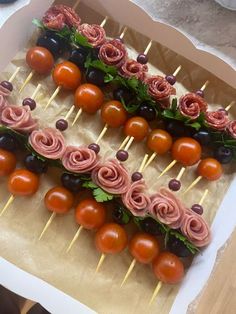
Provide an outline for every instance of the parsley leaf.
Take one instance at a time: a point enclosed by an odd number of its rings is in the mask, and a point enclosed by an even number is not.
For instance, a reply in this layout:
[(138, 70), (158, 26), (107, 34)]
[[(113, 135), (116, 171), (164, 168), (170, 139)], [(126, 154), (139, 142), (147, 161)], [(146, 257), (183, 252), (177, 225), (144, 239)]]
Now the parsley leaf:
[(45, 27), (41, 20), (34, 18), (32, 21), (33, 24), (37, 27), (43, 29), (45, 29)]
[(90, 61), (86, 63), (86, 67), (90, 67), (89, 66), (93, 67), (113, 76), (114, 77), (117, 73), (117, 69), (113, 66), (111, 66), (107, 65), (100, 60), (91, 60), (91, 58), (90, 57)]
[(88, 188), (92, 190), (93, 191), (93, 195), (97, 202), (104, 202), (112, 200), (114, 197), (115, 196), (109, 193), (108, 193), (99, 187), (94, 183), (91, 181), (85, 181), (82, 186), (86, 188)]
[(200, 251), (199, 248), (198, 248), (192, 243), (182, 234), (174, 230), (170, 230), (170, 232), (169, 233), (174, 236), (181, 241), (182, 241), (189, 251), (193, 254), (195, 254)]
[(86, 37), (82, 36), (79, 32), (75, 31), (73, 31), (70, 36), (70, 38), (72, 42), (73, 43), (78, 46), (84, 46), (82, 47), (92, 48), (92, 47), (91, 43), (90, 45)]

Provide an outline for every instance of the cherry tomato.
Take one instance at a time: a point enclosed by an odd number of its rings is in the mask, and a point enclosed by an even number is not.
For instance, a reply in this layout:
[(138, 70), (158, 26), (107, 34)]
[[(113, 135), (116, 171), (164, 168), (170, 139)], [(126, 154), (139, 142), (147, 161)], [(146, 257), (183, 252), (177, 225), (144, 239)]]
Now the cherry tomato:
[(149, 234), (145, 233), (138, 233), (132, 238), (130, 242), (129, 247), (130, 252), (135, 259), (139, 262), (145, 264), (152, 262), (155, 257), (159, 254), (160, 250), (158, 242), (155, 237)]
[(198, 163), (197, 171), (198, 175), (203, 177), (207, 179), (208, 180), (213, 181), (219, 179), (221, 176), (223, 171), (222, 168), (221, 164), (215, 159), (213, 158), (207, 158), (202, 160), (201, 160), (199, 164)]
[(14, 154), (8, 151), (1, 149), (0, 150), (0, 176), (6, 176), (8, 175), (15, 169), (16, 165), (16, 158)]
[(169, 151), (172, 145), (172, 138), (170, 134), (164, 130), (160, 129), (154, 129), (149, 135), (147, 141), (147, 145), (149, 149), (157, 153), (158, 154), (164, 154)]
[(72, 193), (68, 190), (63, 187), (57, 186), (58, 187), (51, 188), (46, 194), (44, 198), (44, 202), (47, 209), (50, 211), (56, 212), (58, 214), (63, 214), (69, 211), (73, 205), (74, 199), (74, 197)]
[(185, 166), (191, 166), (198, 162), (200, 160), (202, 151), (200, 144), (195, 140), (191, 138), (187, 137), (183, 137), (178, 139), (174, 142), (174, 143), (172, 147), (172, 156), (174, 160), (176, 160), (181, 163)]
[(107, 223), (102, 226), (97, 232), (95, 238), (95, 243), (97, 250), (98, 250), (103, 253), (108, 254), (108, 253), (113, 254), (121, 252), (126, 246), (128, 241), (127, 236), (127, 235), (124, 228), (117, 224), (113, 223)]
[(105, 208), (103, 205), (92, 198), (88, 198), (83, 200), (77, 205), (75, 213), (75, 218), (77, 223), (81, 225), (85, 228), (90, 230), (99, 228), (105, 223), (105, 219), (106, 215), (105, 212)]
[(162, 252), (154, 259), (153, 264), (153, 270), (155, 275), (158, 279), (164, 283), (171, 284), (175, 284), (181, 281), (184, 275), (184, 267), (182, 262), (179, 257), (171, 253), (167, 252)]
[(54, 65), (54, 60), (53, 56), (50, 51), (43, 47), (36, 46), (29, 49), (26, 55), (26, 61), (30, 68), (40, 74), (46, 74), (50, 73)]
[(54, 69), (52, 74), (53, 78), (54, 81), (57, 86), (60, 86), (67, 90), (74, 90), (80, 85), (81, 81), (81, 73), (78, 67), (73, 63), (69, 61), (64, 61), (64, 62), (57, 64)]
[(108, 102), (107, 102), (102, 106), (101, 111), (101, 115), (103, 122), (109, 125), (110, 127), (117, 128), (125, 124), (125, 123), (127, 119), (127, 115), (126, 111), (123, 106), (122, 103), (116, 100), (112, 100)]
[(8, 189), (11, 194), (15, 195), (24, 196), (28, 196), (33, 194), (37, 192), (39, 185), (39, 177), (34, 173), (25, 169), (18, 169), (11, 173), (11, 174), (8, 179)]
[(97, 110), (99, 110), (101, 107), (103, 103), (104, 99), (104, 95), (101, 89), (95, 85), (87, 83), (78, 87), (75, 93), (75, 105), (80, 108), (84, 111), (89, 114), (95, 114)]
[(128, 136), (132, 136), (137, 141), (141, 141), (147, 136), (149, 128), (149, 126), (147, 122), (144, 118), (140, 117), (131, 117), (126, 123), (124, 129), (125, 134)]

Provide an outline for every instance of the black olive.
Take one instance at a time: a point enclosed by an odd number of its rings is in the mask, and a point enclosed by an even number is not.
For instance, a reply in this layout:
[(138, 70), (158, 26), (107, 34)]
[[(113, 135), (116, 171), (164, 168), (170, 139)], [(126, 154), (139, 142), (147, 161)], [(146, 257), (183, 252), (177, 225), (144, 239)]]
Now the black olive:
[(126, 104), (131, 101), (131, 100), (133, 96), (132, 94), (127, 88), (123, 87), (120, 87), (116, 89), (113, 92), (113, 98), (116, 100), (121, 101), (123, 100)]
[(173, 120), (166, 122), (166, 129), (172, 136), (176, 137), (191, 136), (192, 132), (192, 130), (184, 125), (184, 123), (179, 121)]
[(36, 45), (39, 46), (43, 47), (47, 49), (52, 53), (54, 57), (58, 57), (63, 54), (63, 49), (61, 39), (54, 36), (50, 37), (45, 35), (43, 36), (38, 38)]
[(82, 181), (79, 177), (72, 174), (67, 173), (63, 173), (61, 176), (61, 181), (63, 186), (72, 192), (76, 193), (80, 191), (82, 188)]
[(142, 103), (137, 112), (138, 115), (142, 117), (148, 121), (153, 121), (156, 117), (156, 112), (154, 108), (148, 104)]
[(153, 218), (149, 217), (140, 221), (140, 225), (143, 231), (144, 231), (155, 236), (161, 235), (162, 233), (159, 225)]
[(167, 247), (169, 251), (176, 255), (180, 257), (187, 257), (192, 255), (192, 254), (182, 241), (175, 237), (176, 236), (170, 235), (168, 240), (167, 243)]
[(131, 217), (130, 216), (127, 212), (127, 208), (126, 210), (121, 204), (115, 202), (114, 207), (112, 214), (112, 217), (115, 222), (119, 224), (128, 224), (130, 220)]
[(98, 69), (93, 68), (89, 68), (86, 74), (86, 78), (87, 82), (98, 86), (104, 86), (105, 82), (104, 84), (105, 73), (102, 71)]
[(40, 159), (38, 157), (31, 154), (25, 157), (24, 164), (27, 169), (32, 172), (39, 174), (47, 172), (48, 167), (47, 162)]
[(221, 146), (214, 149), (214, 157), (222, 164), (226, 164), (232, 161), (233, 157), (233, 152), (230, 148), (222, 146)]
[(210, 133), (206, 130), (200, 130), (194, 134), (193, 137), (196, 140), (203, 146), (206, 146), (210, 144), (211, 142), (211, 137)]
[(14, 151), (18, 149), (20, 147), (19, 142), (13, 135), (7, 133), (4, 133), (0, 134), (0, 148), (10, 151)]
[(84, 65), (87, 57), (87, 53), (85, 49), (81, 48), (77, 48), (79, 49), (73, 49), (71, 52), (68, 60), (77, 65), (80, 69), (84, 69)]

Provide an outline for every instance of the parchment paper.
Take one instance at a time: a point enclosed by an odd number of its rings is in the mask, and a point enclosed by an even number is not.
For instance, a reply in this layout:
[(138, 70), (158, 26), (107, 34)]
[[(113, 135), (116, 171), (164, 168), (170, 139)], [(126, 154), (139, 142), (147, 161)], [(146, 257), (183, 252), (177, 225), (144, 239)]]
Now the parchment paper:
[[(127, 313), (168, 313), (178, 290), (178, 286), (163, 285), (156, 301), (151, 307), (147, 309), (147, 303), (157, 283), (149, 266), (137, 264), (132, 274), (121, 290), (120, 284), (132, 259), (127, 250), (121, 254), (107, 257), (99, 273), (95, 277), (94, 272), (100, 255), (94, 247), (94, 237), (92, 232), (83, 231), (69, 254), (65, 254), (65, 250), (78, 228), (73, 217), (73, 211), (66, 215), (56, 217), (40, 243), (38, 237), (50, 214), (45, 208), (42, 201), (47, 190), (55, 185), (60, 184), (59, 172), (52, 168), (47, 174), (42, 176), (40, 190), (31, 198), (16, 198), (12, 205), (0, 219), (0, 252), (1, 256), (24, 270), (35, 275), (53, 285), (98, 312), (106, 314)], [(208, 72), (162, 46), (154, 44), (150, 52), (150, 69), (157, 74), (172, 73), (181, 64), (183, 68), (178, 77), (178, 81), (176, 85), (178, 96), (201, 87), (206, 80), (210, 80), (210, 85), (206, 90), (205, 97), (209, 104), (214, 108), (227, 105), (235, 98), (236, 94), (234, 90)], [(21, 105), (22, 99), (31, 96), (39, 81), (43, 84), (43, 88), (37, 98), (37, 108), (32, 114), (39, 119), (41, 127), (54, 126), (57, 119), (64, 116), (74, 102), (72, 93), (62, 92), (46, 111), (42, 111), (55, 87), (50, 76), (46, 78), (35, 75), (33, 79), (20, 96), (17, 92), (30, 70), (25, 64), (25, 50), (18, 53), (1, 76), (0, 79), (8, 79), (17, 65), (23, 67), (14, 83), (15, 91), (11, 102)], [(205, 188), (208, 187), (210, 192), (204, 204), (204, 217), (211, 223), (222, 199), (233, 177), (232, 166), (227, 166), (221, 180), (210, 183), (204, 180), (195, 188), (183, 198), (187, 207), (199, 201)], [(99, 114), (95, 116), (88, 116), (84, 112), (76, 124), (64, 133), (68, 144), (88, 144), (95, 141), (103, 126)], [(171, 160), (171, 156), (157, 157), (144, 174), (150, 193), (154, 192), (162, 185), (167, 185), (170, 178), (176, 176), (181, 166), (177, 165), (166, 175), (157, 181), (156, 177), (160, 172)], [(124, 136), (121, 131), (110, 129), (101, 142), (101, 154), (104, 159), (113, 156)], [(139, 52), (144, 50), (149, 40), (133, 31), (129, 30), (125, 36), (125, 43), (130, 46), (129, 53), (134, 56)], [(126, 165), (131, 172), (138, 169), (146, 150), (145, 143), (134, 143), (130, 150), (130, 157)], [(103, 18), (81, 5), (79, 10), (82, 21), (100, 23)], [(5, 179), (0, 179), (0, 205), (3, 206), (9, 197)], [(187, 186), (196, 176), (195, 167), (191, 167), (184, 175), (182, 180), (183, 188)], [(120, 32), (120, 27), (109, 20), (105, 28), (109, 36), (117, 37)], [(236, 112), (233, 108), (229, 113), (235, 116)], [(33, 39), (28, 47), (33, 46)], [(84, 194), (77, 197), (83, 198)], [(74, 118), (75, 112), (70, 120)]]

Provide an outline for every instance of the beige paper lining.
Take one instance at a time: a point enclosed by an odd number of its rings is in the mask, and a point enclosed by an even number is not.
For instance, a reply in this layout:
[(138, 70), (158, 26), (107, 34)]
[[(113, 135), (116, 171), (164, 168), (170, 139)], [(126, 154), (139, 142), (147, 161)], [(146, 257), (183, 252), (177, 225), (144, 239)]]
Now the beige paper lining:
[[(42, 199), (49, 188), (60, 183), (58, 170), (52, 169), (47, 174), (42, 176), (40, 190), (31, 198), (16, 198), (13, 204), (0, 219), (0, 253), (2, 257), (28, 272), (44, 280), (100, 313), (106, 314), (159, 313), (168, 314), (179, 286), (172, 286), (164, 285), (152, 306), (147, 311), (147, 303), (157, 282), (149, 267), (137, 264), (132, 274), (121, 290), (120, 284), (127, 269), (132, 259), (127, 250), (121, 254), (107, 257), (99, 273), (94, 278), (94, 271), (100, 255), (94, 247), (93, 232), (83, 231), (69, 254), (65, 254), (66, 248), (73, 237), (78, 227), (74, 221), (73, 212), (55, 219), (40, 243), (37, 239), (43, 227), (50, 215), (43, 205)], [(178, 96), (201, 87), (206, 80), (211, 81), (204, 96), (213, 109), (223, 105), (227, 106), (236, 96), (236, 91), (203, 69), (162, 46), (154, 44), (150, 52), (149, 58), (151, 62), (149, 67), (151, 71), (160, 74), (171, 73), (181, 64), (183, 69), (178, 76), (178, 81), (176, 85)], [(73, 103), (73, 94), (62, 91), (46, 112), (42, 110), (55, 87), (50, 77), (44, 78), (36, 75), (20, 96), (17, 92), (29, 72), (29, 68), (25, 64), (25, 50), (17, 54), (13, 61), (6, 68), (0, 79), (8, 79), (18, 65), (22, 67), (14, 84), (15, 91), (12, 97), (12, 102), (20, 105), (23, 98), (32, 95), (40, 79), (43, 87), (37, 98), (37, 107), (32, 116), (39, 117), (41, 127), (54, 126), (57, 119), (63, 117)], [(189, 206), (199, 201), (205, 188), (209, 188), (209, 194), (204, 204), (204, 217), (211, 223), (229, 185), (233, 177), (232, 166), (226, 166), (224, 176), (218, 181), (210, 183), (204, 180), (185, 197), (185, 204)], [(83, 113), (78, 122), (64, 133), (68, 144), (87, 144), (94, 142), (103, 126), (99, 116), (89, 116)], [(175, 177), (181, 166), (177, 165), (166, 175), (157, 181), (156, 176), (171, 160), (170, 156), (157, 157), (145, 173), (145, 178), (151, 194), (162, 185), (166, 185), (171, 177)], [(109, 130), (101, 142), (101, 154), (104, 159), (113, 156), (124, 136), (121, 131)], [(125, 36), (125, 41), (130, 48), (128, 53), (134, 57), (145, 48), (149, 40), (133, 31), (129, 30)], [(131, 172), (137, 170), (147, 149), (144, 143), (134, 143), (130, 150), (130, 157), (126, 165)], [(99, 23), (103, 19), (92, 12), (82, 4), (79, 10), (82, 21)], [(9, 196), (6, 186), (6, 179), (0, 178), (0, 206), (4, 205)], [(194, 167), (184, 173), (182, 182), (184, 188), (196, 177)], [(108, 36), (117, 37), (120, 29), (118, 25), (109, 21), (106, 26)], [(231, 109), (230, 114), (236, 116), (236, 109)], [(27, 47), (33, 46), (33, 39)], [(75, 112), (70, 120), (74, 118)]]

